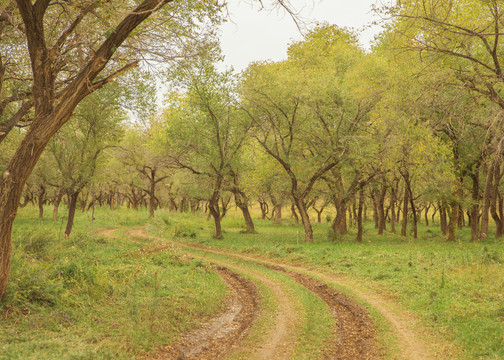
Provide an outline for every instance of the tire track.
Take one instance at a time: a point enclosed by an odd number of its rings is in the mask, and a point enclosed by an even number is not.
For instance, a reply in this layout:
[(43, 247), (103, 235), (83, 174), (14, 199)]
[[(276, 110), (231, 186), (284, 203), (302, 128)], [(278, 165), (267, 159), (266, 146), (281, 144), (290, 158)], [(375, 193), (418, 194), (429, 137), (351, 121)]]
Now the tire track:
[[(399, 348), (398, 358), (413, 360), (443, 359), (446, 354), (434, 355), (429, 346), (418, 336), (411, 318), (404, 311), (375, 293), (370, 293), (361, 289), (353, 280), (343, 276), (330, 275), (326, 273), (308, 269), (303, 267), (283, 264), (254, 257), (226, 251), (214, 250), (194, 245), (190, 245), (167, 239), (163, 239), (164, 241), (182, 248), (210, 253), (242, 260), (267, 267), (279, 267), (283, 269), (278, 271), (290, 273), (301, 281), (317, 282), (314, 278), (319, 278), (323, 280), (313, 288), (312, 292), (321, 291), (327, 293), (319, 296), (327, 303), (330, 296), (337, 299), (340, 295), (353, 302), (354, 301), (345, 296), (337, 293), (334, 289), (328, 287), (326, 283), (332, 283), (350, 289), (356, 296), (369, 304), (380, 313), (391, 326), (393, 335)], [(337, 336), (333, 350), (326, 353), (326, 358), (333, 359), (371, 359), (380, 358), (375, 347), (374, 353), (366, 343), (370, 344), (369, 339), (375, 337), (364, 333), (362, 338), (356, 342), (360, 344), (353, 355), (345, 350), (338, 350), (338, 344), (342, 344), (343, 338)], [(345, 301), (335, 300), (341, 308), (345, 308)], [(143, 229), (139, 229), (134, 236), (142, 232), (145, 236), (149, 237)], [(350, 315), (347, 320), (340, 318), (340, 322), (346, 323), (354, 315)], [(357, 304), (357, 308), (362, 309), (366, 317), (368, 312)]]
[[(155, 355), (148, 358), (153, 360), (168, 359), (206, 360), (222, 358), (235, 347), (252, 324), (259, 311), (257, 290), (251, 281), (244, 278), (236, 272), (244, 274), (264, 284), (273, 294), (278, 304), (273, 320), (274, 326), (270, 327), (264, 338), (267, 339), (262, 346), (247, 349), (251, 354), (251, 359), (258, 360), (289, 360), (295, 346), (296, 330), (301, 323), (296, 306), (297, 301), (288, 292), (284, 284), (269, 278), (262, 273), (251, 269), (224, 261), (212, 259), (210, 262), (217, 265), (216, 270), (226, 283), (231, 291), (237, 292), (237, 289), (246, 291), (238, 291), (238, 297), (233, 297), (226, 312), (187, 336), (182, 340), (176, 343), (159, 347)], [(144, 238), (155, 238), (145, 233), (144, 229), (133, 229), (126, 232), (128, 236)], [(166, 249), (173, 246), (161, 246), (153, 250), (147, 249), (139, 254), (149, 254)], [(247, 303), (247, 298), (253, 299), (253, 306)], [(245, 309), (241, 304), (250, 305)], [(243, 313), (250, 316), (239, 316)], [(250, 290), (253, 286), (254, 290)]]
[(157, 360), (162, 359), (191, 360), (207, 360), (220, 358), (232, 349), (243, 337), (252, 324), (258, 312), (259, 297), (255, 285), (249, 280), (236, 273), (235, 273), (224, 267), (217, 267), (216, 271), (221, 276), (228, 286), (230, 290), (234, 295), (228, 298), (228, 302), (227, 311), (223, 314), (212, 320), (195, 331), (186, 336), (180, 341), (172, 344), (159, 347), (155, 355), (149, 358)]
[(334, 341), (332, 348), (325, 352), (326, 358), (331, 359), (353, 359), (357, 360), (362, 359), (370, 360), (379, 358), (376, 348), (376, 334), (373, 323), (369, 317), (366, 310), (361, 307), (353, 300), (331, 288), (325, 283), (303, 274), (287, 270), (281, 266), (264, 264), (263, 266), (286, 274), (294, 280), (321, 298), (328, 306), (333, 316), (336, 320), (336, 325)]

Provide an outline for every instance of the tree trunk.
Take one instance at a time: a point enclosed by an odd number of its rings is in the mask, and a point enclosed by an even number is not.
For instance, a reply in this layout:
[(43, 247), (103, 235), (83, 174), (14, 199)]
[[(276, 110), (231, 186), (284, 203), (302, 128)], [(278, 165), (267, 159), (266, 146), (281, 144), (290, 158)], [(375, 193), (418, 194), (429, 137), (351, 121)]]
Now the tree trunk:
[(43, 206), (45, 201), (44, 198), (46, 191), (45, 187), (44, 185), (40, 185), (40, 190), (38, 196), (38, 203), (39, 215), (39, 219), (43, 219), (44, 211)]
[(64, 193), (62, 189), (59, 190), (53, 205), (53, 220), (56, 221), (57, 219), (58, 210)]
[(152, 169), (150, 171), (151, 173), (149, 177), (150, 186), (149, 187), (149, 217), (153, 218), (154, 216), (155, 211), (156, 207), (156, 200), (155, 191), (156, 183), (155, 178), (156, 174), (156, 170)]
[(396, 208), (397, 194), (397, 190), (395, 186), (391, 186), (391, 197), (390, 202), (391, 206), (390, 209), (391, 213), (390, 218), (391, 232), (394, 233), (396, 232), (395, 226), (396, 222)]
[(407, 236), (408, 215), (409, 211), (408, 207), (409, 201), (409, 192), (407, 189), (407, 185), (405, 182), (404, 189), (404, 194), (402, 210), (403, 217), (401, 231), (401, 236)]
[(67, 225), (64, 234), (66, 239), (70, 236), (73, 226), (75, 213), (77, 206), (77, 201), (80, 191), (81, 190), (76, 190), (76, 191), (68, 193), (69, 202), (68, 209)]
[(412, 224), (413, 232), (413, 238), (416, 239), (418, 238), (418, 233), (417, 228), (418, 230), (417, 222), (418, 224), (417, 212), (415, 206), (413, 197), (410, 188), (410, 193), (409, 197), (410, 203), (412, 210), (413, 220)]
[(452, 201), (451, 206), (451, 210), (449, 218), (449, 223), (447, 229), (447, 241), (454, 242), (455, 240), (455, 233), (459, 216), (459, 205), (457, 201)]
[(381, 190), (376, 192), (376, 203), (378, 219), (378, 235), (382, 235), (386, 227), (385, 211), (384, 206), (385, 199), (387, 187), (383, 184)]
[(363, 204), (365, 199), (364, 194), (364, 190), (362, 186), (361, 187), (359, 191), (359, 197), (358, 204), (357, 217), (356, 222), (357, 220), (357, 236), (356, 241), (360, 243), (362, 242), (363, 238), (363, 223), (362, 218), (363, 208)]
[(248, 204), (248, 199), (245, 193), (240, 190), (239, 183), (239, 179), (237, 174), (234, 174), (234, 183), (235, 187), (233, 190), (233, 194), (235, 198), (235, 202), (242, 212), (245, 222), (247, 233), (251, 234), (256, 233), (253, 221), (249, 211)]
[(299, 218), (296, 211), (296, 206), (294, 202), (291, 205), (291, 214), (295, 221), (295, 224), (298, 225), (299, 223)]
[(375, 230), (379, 228), (379, 220), (378, 211), (377, 196), (376, 194), (377, 190), (375, 189), (374, 188), (371, 192), (371, 196), (373, 207), (373, 218)]
[(480, 228), (481, 226), (480, 237), (482, 241), (488, 237), (489, 219), (489, 215), (492, 197), (493, 185), (494, 174), (495, 164), (491, 164), (488, 169), (486, 176), (485, 185), (483, 196), (483, 203), (482, 208), (481, 223)]
[(272, 213), (272, 219), (276, 222), (280, 222), (282, 218), (282, 206), (281, 204), (277, 204), (275, 205), (274, 205)]
[[(61, 125), (57, 127), (44, 121), (45, 117), (33, 122), (22, 142), (11, 159), (5, 170), (0, 178), (0, 301), (6, 290), (10, 275), (11, 253), (12, 249), (11, 242), (11, 236), (12, 226), (19, 206), (23, 188), (27, 180), (49, 140), (59, 128), (66, 120), (65, 114), (60, 117)], [(68, 117), (74, 109), (71, 108)]]
[(340, 235), (345, 235), (348, 231), (346, 220), (346, 215), (347, 205), (344, 199), (337, 199), (337, 201), (334, 201), (335, 203), (337, 213), (331, 225), (335, 238), (338, 239)]
[(499, 184), (502, 177), (501, 173), (500, 166), (495, 167), (493, 184), (491, 193), (490, 206), (490, 212), (493, 219), (495, 223), (496, 229), (496, 238), (502, 237), (503, 233), (503, 226), (502, 219), (499, 215), (498, 208), (499, 188)]
[(425, 223), (427, 227), (429, 226), (429, 222), (428, 215), (431, 205), (430, 203), (425, 209), (424, 212)]
[(208, 205), (210, 215), (213, 217), (214, 221), (215, 229), (215, 233), (213, 237), (213, 238), (218, 239), (222, 239), (223, 237), (222, 233), (221, 220), (221, 216), (219, 206), (219, 197), (212, 197), (209, 201), (209, 207)]
[(447, 224), (446, 207), (444, 202), (440, 202), (439, 204), (440, 220), (440, 226), (442, 234), (445, 235), (447, 234)]
[(267, 218), (267, 215), (269, 211), (267, 202), (260, 199), (258, 201), (260, 206), (261, 214), (261, 219), (264, 220)]
[(87, 201), (89, 196), (89, 192), (86, 192), (86, 194), (82, 196), (81, 202), (80, 206), (82, 214), (85, 211), (87, 207)]
[(306, 205), (304, 203), (302, 199), (298, 199), (294, 198), (295, 204), (299, 211), (302, 223), (304, 228), (305, 234), (305, 241), (308, 243), (313, 243), (314, 239), (313, 236), (313, 232), (310, 220), (306, 209)]
[(317, 221), (319, 224), (323, 221), (321, 221), (321, 216), (324, 209), (323, 207), (319, 210), (314, 206), (313, 208), (314, 210), (317, 214)]

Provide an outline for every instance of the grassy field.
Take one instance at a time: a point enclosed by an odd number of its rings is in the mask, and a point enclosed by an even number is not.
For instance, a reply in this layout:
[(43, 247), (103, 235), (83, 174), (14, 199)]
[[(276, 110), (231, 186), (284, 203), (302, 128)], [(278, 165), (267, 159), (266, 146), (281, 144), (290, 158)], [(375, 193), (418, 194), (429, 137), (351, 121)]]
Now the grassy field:
[(350, 233), (341, 241), (328, 241), (328, 223), (314, 224), (315, 244), (303, 244), (303, 229), (287, 221), (278, 223), (256, 220), (257, 234), (244, 234), (243, 223), (239, 217), (229, 217), (223, 221), (225, 236), (223, 240), (211, 240), (212, 224), (200, 216), (167, 213), (160, 215), (157, 227), (150, 227), (156, 233), (215, 248), (224, 248), (234, 251), (258, 255), (276, 259), (283, 259), (295, 263), (313, 265), (358, 278), (402, 304), (408, 309), (420, 316), (424, 323), (455, 343), (467, 359), (504, 359), (504, 240), (489, 238), (483, 243), (469, 243), (469, 229), (463, 229), (458, 232), (456, 243), (447, 243), (440, 234), (438, 223), (428, 226), (419, 224), (419, 239), (407, 238), (388, 233), (379, 237), (372, 223), (367, 223), (362, 244), (355, 243), (355, 230), (350, 227)]
[(459, 230), (457, 243), (446, 243), (439, 233), (438, 224), (419, 227), (419, 239), (404, 238), (391, 233), (378, 237), (372, 223), (367, 223), (362, 245), (354, 242), (354, 229), (341, 241), (328, 241), (328, 223), (314, 224), (315, 244), (304, 244), (302, 228), (287, 221), (278, 223), (256, 220), (257, 234), (244, 234), (243, 222), (237, 214), (231, 214), (223, 220), (224, 240), (212, 240), (212, 224), (203, 214), (195, 215), (159, 211), (155, 219), (149, 220), (147, 211), (98, 209), (93, 222), (90, 213), (77, 214), (75, 231), (68, 240), (63, 239), (64, 221), (39, 220), (35, 209), (25, 208), (20, 211), (14, 227), (12, 271), (8, 292), (0, 306), (0, 359), (85, 358), (111, 359), (130, 358), (173, 340), (211, 314), (220, 311), (226, 291), (223, 282), (199, 259), (190, 259), (175, 249), (149, 255), (143, 250), (154, 249), (157, 245), (149, 241), (124, 236), (113, 238), (92, 234), (95, 229), (111, 227), (135, 228), (145, 225), (152, 234), (216, 248), (220, 248), (314, 266), (353, 277), (402, 304), (421, 318), (424, 324), (458, 345), (466, 359), (504, 359), (504, 241), (491, 238), (483, 243), (470, 244), (468, 229)]
[[(157, 245), (128, 237), (113, 238), (92, 234), (90, 214), (78, 214), (74, 231), (68, 241), (63, 238), (64, 225), (63, 221), (37, 220), (35, 209), (22, 209), (14, 225), (12, 268), (8, 292), (0, 306), (0, 359), (127, 359), (153, 349), (157, 345), (173, 341), (203, 320), (221, 309), (226, 290), (222, 279), (200, 262), (194, 261), (176, 251), (165, 251), (151, 254), (145, 253)], [(95, 216), (99, 227), (120, 226), (136, 226), (147, 223), (148, 212), (112, 211), (101, 209)]]

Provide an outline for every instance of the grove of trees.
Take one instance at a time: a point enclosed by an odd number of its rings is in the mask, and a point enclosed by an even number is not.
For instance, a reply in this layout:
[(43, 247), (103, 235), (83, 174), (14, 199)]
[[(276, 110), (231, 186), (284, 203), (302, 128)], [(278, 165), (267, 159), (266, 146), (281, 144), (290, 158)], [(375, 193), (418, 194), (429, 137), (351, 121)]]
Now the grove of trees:
[[(299, 42), (292, 43), (285, 61), (252, 63), (242, 74), (218, 70), (219, 52), (215, 30), (222, 19), (222, 3), (206, 1), (143, 0), (132, 10), (127, 3), (113, 0), (69, 2), (18, 0), (5, 2), (0, 11), (0, 205), (0, 298), (7, 287), (11, 255), (10, 234), (18, 207), (37, 203), (43, 217), (43, 204), (52, 204), (55, 219), (62, 201), (68, 204), (66, 236), (71, 236), (73, 213), (80, 208), (84, 212), (96, 206), (148, 207), (152, 217), (160, 206), (175, 211), (205, 212), (215, 225), (215, 239), (223, 236), (221, 220), (233, 205), (240, 209), (247, 233), (256, 231), (250, 209), (257, 205), (264, 220), (280, 221), (288, 214), (303, 226), (306, 242), (314, 242), (312, 221), (330, 221), (331, 240), (341, 241), (351, 225), (357, 227), (357, 241), (363, 241), (363, 221), (371, 213), (378, 235), (388, 231), (416, 238), (418, 222), (431, 226), (434, 219), (448, 241), (456, 241), (457, 230), (467, 225), (471, 230), (471, 241), (484, 241), (492, 230), (498, 238), (504, 234), (504, 107), (501, 33), (503, 5), (496, 1), (406, 1), (376, 9), (384, 18), (384, 29), (368, 52), (360, 47), (357, 32), (327, 24), (314, 25)], [(158, 74), (170, 87), (163, 110), (156, 112), (147, 66), (148, 61), (166, 65)]]

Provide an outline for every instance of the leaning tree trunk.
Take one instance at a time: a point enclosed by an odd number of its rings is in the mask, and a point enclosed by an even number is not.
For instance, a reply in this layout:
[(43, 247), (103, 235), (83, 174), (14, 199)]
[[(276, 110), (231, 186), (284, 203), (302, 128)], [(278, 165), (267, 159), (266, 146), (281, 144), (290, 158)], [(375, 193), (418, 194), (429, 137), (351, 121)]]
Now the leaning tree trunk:
[(243, 215), (247, 231), (247, 233), (251, 234), (256, 233), (254, 224), (248, 207), (248, 201), (245, 194), (236, 189), (233, 192), (235, 198), (235, 202), (237, 206), (241, 211)]
[(305, 241), (308, 243), (313, 243), (314, 239), (313, 236), (313, 232), (311, 224), (308, 213), (307, 214), (306, 206), (303, 200), (304, 199), (294, 198), (294, 202), (299, 212), (304, 229), (305, 233)]
[[(56, 94), (55, 89), (56, 76), (55, 65), (58, 61), (58, 51), (51, 52), (47, 47), (43, 29), (43, 18), (48, 2), (34, 4), (30, 1), (17, 1), (16, 3), (24, 23), (23, 31), (26, 35), (32, 68), (33, 82), (31, 90), (35, 110), (34, 118), (24, 138), (9, 162), (0, 180), (0, 300), (5, 293), (10, 274), (11, 252), (11, 233), (24, 185), (34, 168), (44, 149), (52, 137), (70, 117), (78, 104), (86, 96), (138, 64), (134, 62), (118, 71), (113, 75), (94, 83), (95, 78), (101, 73), (115, 52), (135, 28), (169, 0), (146, 0), (137, 6), (135, 10), (127, 14), (102, 44), (97, 47), (89, 61), (64, 89)], [(34, 11), (35, 8), (43, 11)]]
[(295, 224), (298, 225), (299, 223), (299, 219), (298, 215), (296, 211), (296, 206), (294, 202), (291, 205), (291, 214), (295, 221)]
[(75, 213), (77, 206), (77, 201), (80, 191), (81, 190), (75, 190), (77, 191), (69, 192), (68, 196), (69, 200), (68, 211), (67, 223), (64, 235), (66, 239), (70, 236), (73, 226)]
[(33, 121), (23, 140), (8, 164), (0, 179), (0, 299), (2, 298), (6, 290), (10, 274), (11, 254), (12, 250), (11, 243), (11, 235), (13, 223), (16, 216), (22, 193), (23, 188), (29, 176), (33, 170), (44, 149), (51, 138), (70, 116), (75, 106), (62, 109), (56, 110), (55, 119), (48, 119), (48, 117), (42, 117)]
[(53, 205), (53, 220), (56, 221), (57, 219), (58, 212), (59, 206), (61, 202), (62, 198), (64, 194), (64, 191), (60, 189), (61, 190), (59, 190)]

